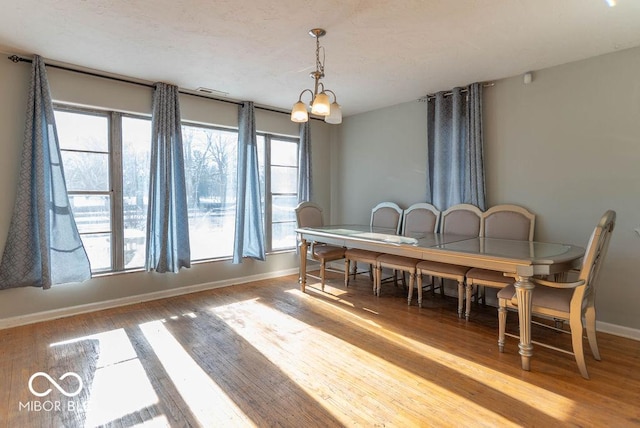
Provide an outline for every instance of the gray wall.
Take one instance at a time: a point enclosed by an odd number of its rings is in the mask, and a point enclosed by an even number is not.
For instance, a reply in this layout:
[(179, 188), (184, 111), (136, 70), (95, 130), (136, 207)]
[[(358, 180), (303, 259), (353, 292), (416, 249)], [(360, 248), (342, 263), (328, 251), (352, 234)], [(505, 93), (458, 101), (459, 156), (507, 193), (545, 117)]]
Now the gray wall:
[[(112, 301), (130, 300), (149, 293), (166, 292), (179, 292), (180, 288), (211, 283), (227, 284), (297, 269), (298, 259), (293, 252), (270, 255), (266, 262), (246, 261), (240, 265), (234, 265), (228, 260), (193, 264), (192, 269), (183, 269), (177, 274), (161, 274), (142, 272), (124, 273), (100, 276), (83, 283), (55, 286), (49, 290), (29, 287), (16, 289), (0, 290), (0, 325), (11, 325), (49, 315), (55, 316), (68, 308), (94, 308)], [(0, 62), (0, 144), (2, 151), (0, 158), (0, 252), (4, 249), (14, 203), (25, 123), (25, 113), (31, 66), (26, 63), (15, 64), (3, 58)], [(81, 105), (113, 109), (134, 113), (151, 114), (152, 88), (84, 75), (48, 67), (48, 76), (54, 100)], [(314, 119), (312, 126), (314, 199), (330, 213), (331, 200), (330, 170), (332, 127)], [(237, 105), (184, 95), (180, 99), (183, 119), (232, 127), (237, 127)], [(256, 114), (257, 130), (284, 135), (298, 135), (298, 125), (291, 122), (289, 116), (257, 109)]]
[[(640, 261), (640, 237), (635, 231), (640, 225), (640, 48), (635, 48), (535, 72), (533, 83), (524, 86), (521, 75), (498, 81), (484, 92), (485, 167), (488, 205), (511, 203), (523, 205), (537, 214), (536, 239), (585, 245), (593, 228), (606, 209), (617, 210), (618, 219), (598, 290), (597, 304), (599, 325), (615, 329), (637, 337), (640, 321), (637, 305), (640, 294), (635, 268)], [(368, 221), (370, 207), (379, 201), (390, 200), (405, 206), (425, 199), (425, 144), (426, 136), (426, 104), (416, 101), (347, 118), (340, 129), (336, 157), (339, 171), (335, 197), (336, 219), (346, 223)]]

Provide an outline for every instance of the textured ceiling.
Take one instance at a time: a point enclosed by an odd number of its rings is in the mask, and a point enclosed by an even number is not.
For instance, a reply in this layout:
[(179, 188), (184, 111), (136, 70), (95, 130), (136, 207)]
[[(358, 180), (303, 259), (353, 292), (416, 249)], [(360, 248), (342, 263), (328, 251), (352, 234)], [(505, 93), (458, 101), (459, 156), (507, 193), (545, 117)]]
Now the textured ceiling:
[(314, 2), (299, 0), (17, 0), (3, 2), (0, 14), (0, 49), (6, 53), (39, 54), (46, 59), (149, 81), (165, 81), (189, 90), (204, 87), (227, 93), (233, 100), (251, 100), (255, 103), (289, 110), (302, 89), (311, 87), (313, 81), (308, 76), (315, 66), (315, 42), (307, 33), (310, 28), (325, 28), (328, 34), (320, 40), (326, 51), (325, 86), (335, 92), (346, 116), (417, 99), (425, 94), (475, 82), (493, 80), (640, 45), (640, 0), (619, 0), (614, 8), (603, 0), (328, 0)]

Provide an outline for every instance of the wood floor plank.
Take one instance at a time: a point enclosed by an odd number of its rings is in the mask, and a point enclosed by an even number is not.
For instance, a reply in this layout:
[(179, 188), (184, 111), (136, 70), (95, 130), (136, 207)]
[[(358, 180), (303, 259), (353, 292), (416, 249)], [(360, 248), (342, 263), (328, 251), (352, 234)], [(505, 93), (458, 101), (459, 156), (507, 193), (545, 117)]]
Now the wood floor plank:
[[(302, 294), (294, 275), (34, 324), (0, 331), (1, 358), (0, 427), (165, 426), (249, 426), (334, 427), (354, 425), (377, 426), (640, 426), (640, 343), (631, 340), (599, 333), (602, 362), (593, 361), (587, 348), (587, 365), (592, 380), (583, 380), (572, 357), (536, 346), (530, 372), (521, 371), (516, 339), (508, 339), (504, 354), (497, 351), (497, 319), (495, 307), (474, 306), (470, 322), (456, 318), (457, 299), (425, 293), (423, 308), (406, 305), (406, 290), (386, 283), (379, 298), (373, 295), (370, 282), (363, 276), (344, 289), (341, 275), (331, 274), (324, 293), (312, 282)], [(35, 372), (45, 372), (67, 392), (73, 389), (73, 378), (59, 379), (65, 373), (78, 373), (84, 389), (75, 397), (67, 397), (42, 376), (34, 381), (36, 391), (53, 390), (45, 397), (35, 397), (29, 390), (28, 380)], [(569, 346), (570, 338), (535, 327), (533, 338)], [(517, 332), (517, 316), (510, 314), (508, 328)], [(61, 408), (35, 410), (48, 402)]]

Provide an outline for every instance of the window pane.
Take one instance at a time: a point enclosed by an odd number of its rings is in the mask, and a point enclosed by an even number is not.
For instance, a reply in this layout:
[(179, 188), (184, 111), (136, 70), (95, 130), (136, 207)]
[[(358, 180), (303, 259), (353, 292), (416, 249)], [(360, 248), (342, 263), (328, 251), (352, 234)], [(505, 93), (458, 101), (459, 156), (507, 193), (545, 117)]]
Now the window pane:
[(101, 234), (93, 234), (81, 235), (82, 240), (90, 262), (92, 272), (99, 271), (112, 270), (111, 255), (111, 235), (107, 233), (103, 233)]
[(145, 265), (146, 237), (146, 231), (135, 228), (128, 228), (125, 224), (124, 235), (124, 259), (125, 269), (130, 269), (142, 267)]
[(70, 152), (65, 151), (61, 151), (66, 183), (68, 191), (109, 191), (109, 155), (102, 153)]
[(89, 151), (109, 152), (108, 135), (108, 117), (106, 116), (62, 111), (55, 111), (55, 119), (58, 136), (61, 149), (84, 150)]
[(191, 252), (192, 261), (232, 255), (235, 229), (236, 166), (237, 152), (237, 133), (215, 129), (193, 126), (182, 126), (183, 136), (187, 198), (189, 213), (189, 221)]
[(297, 195), (274, 195), (272, 199), (272, 222), (295, 221), (295, 214), (294, 210), (297, 204)]
[(298, 148), (297, 142), (273, 139), (271, 141), (271, 165), (280, 165), (297, 166)]
[(261, 212), (264, 219), (265, 217), (265, 200), (267, 196), (266, 193), (266, 170), (265, 151), (265, 139), (264, 135), (257, 135), (257, 144), (258, 158), (259, 176), (260, 188), (261, 202)]
[(125, 270), (144, 266), (145, 260), (146, 230), (150, 161), (151, 133), (151, 120), (145, 119), (122, 117), (122, 135), (123, 199), (124, 248)]
[(297, 193), (297, 168), (293, 167), (279, 167), (273, 166), (271, 169), (271, 193)]
[(294, 248), (296, 244), (295, 227), (295, 222), (288, 222), (284, 223), (272, 223), (272, 249), (275, 250)]
[(69, 199), (77, 226), (80, 233), (103, 232), (111, 232), (111, 210), (110, 197), (107, 195), (70, 195)]

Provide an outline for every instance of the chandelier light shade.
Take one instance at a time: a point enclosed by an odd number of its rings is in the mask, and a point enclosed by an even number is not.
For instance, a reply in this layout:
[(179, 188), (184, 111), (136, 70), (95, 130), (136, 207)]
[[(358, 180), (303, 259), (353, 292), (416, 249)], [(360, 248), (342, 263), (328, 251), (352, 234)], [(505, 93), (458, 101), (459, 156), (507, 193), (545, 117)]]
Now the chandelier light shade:
[[(307, 92), (311, 95), (311, 100), (309, 105), (311, 108), (311, 113), (320, 116), (324, 116), (326, 122), (332, 124), (340, 124), (342, 120), (341, 106), (337, 102), (337, 98), (334, 92), (325, 88), (321, 80), (325, 76), (324, 69), (324, 49), (322, 46), (322, 60), (320, 56), (321, 47), (319, 43), (319, 38), (325, 35), (327, 31), (317, 28), (309, 31), (309, 34), (316, 39), (316, 70), (310, 73), (310, 77), (314, 79), (314, 89), (305, 89), (300, 93), (298, 101), (294, 105), (291, 112), (291, 120), (294, 122), (307, 122), (309, 118), (308, 107), (302, 100), (303, 95)], [(333, 103), (330, 99), (329, 94), (333, 95)]]
[(321, 92), (315, 96), (313, 101), (312, 108), (311, 112), (316, 115), (327, 116), (330, 114), (330, 105), (329, 96), (325, 92)]
[(330, 124), (340, 124), (342, 121), (342, 114), (340, 106), (337, 102), (335, 102), (330, 105), (330, 113), (329, 115), (325, 117), (325, 122), (329, 123)]
[(294, 122), (308, 122), (308, 116), (307, 107), (302, 101), (298, 101), (298, 102), (294, 104), (291, 114), (291, 120)]

